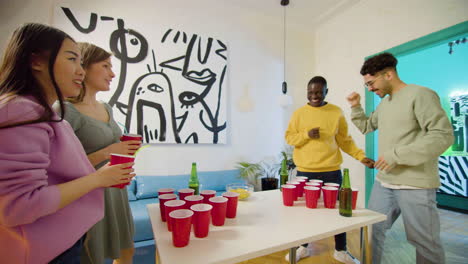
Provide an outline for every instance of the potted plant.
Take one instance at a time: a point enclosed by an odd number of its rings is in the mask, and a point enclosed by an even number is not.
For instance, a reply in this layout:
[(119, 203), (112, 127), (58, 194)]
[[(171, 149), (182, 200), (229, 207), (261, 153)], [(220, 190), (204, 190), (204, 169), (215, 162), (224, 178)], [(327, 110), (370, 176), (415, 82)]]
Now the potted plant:
[[(238, 162), (236, 168), (240, 170), (240, 177), (245, 179), (255, 187), (255, 190), (269, 190), (278, 188), (279, 174), (281, 167), (281, 162), (283, 157), (287, 156), (288, 172), (289, 172), (295, 167), (292, 161), (292, 147), (286, 145), (285, 149), (280, 154), (278, 159), (271, 157), (263, 160), (257, 163), (243, 162)], [(261, 179), (261, 189), (259, 185), (259, 179)]]
[(236, 168), (240, 170), (240, 177), (245, 179), (255, 187), (255, 190), (259, 190), (259, 184), (258, 180), (261, 179), (261, 190), (269, 190), (278, 188), (278, 180), (277, 176), (280, 168), (280, 163), (263, 160), (257, 163), (243, 162), (238, 162)]

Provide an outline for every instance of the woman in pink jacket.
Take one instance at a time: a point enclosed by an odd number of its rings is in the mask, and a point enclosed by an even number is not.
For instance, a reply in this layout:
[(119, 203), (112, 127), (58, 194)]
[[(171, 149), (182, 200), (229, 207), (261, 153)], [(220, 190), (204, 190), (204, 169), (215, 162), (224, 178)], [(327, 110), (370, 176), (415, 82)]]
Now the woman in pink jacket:
[(25, 24), (14, 32), (4, 52), (4, 57), (0, 69), (0, 263), (78, 263), (84, 234), (98, 221), (103, 217), (103, 188), (116, 184), (126, 183), (134, 176), (133, 169), (123, 169), (134, 164), (130, 163), (111, 166), (107, 165), (95, 171), (69, 124), (52, 111), (51, 105), (57, 100), (63, 106), (63, 98), (77, 95), (82, 87), (84, 72), (81, 66), (81, 55), (76, 43), (65, 33), (57, 29), (41, 24)]

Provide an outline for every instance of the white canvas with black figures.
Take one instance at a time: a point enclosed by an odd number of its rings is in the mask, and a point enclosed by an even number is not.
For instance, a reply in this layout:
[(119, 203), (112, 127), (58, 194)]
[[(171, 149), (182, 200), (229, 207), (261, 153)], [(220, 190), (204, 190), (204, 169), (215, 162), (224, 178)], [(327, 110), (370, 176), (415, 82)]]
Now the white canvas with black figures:
[(59, 6), (55, 8), (54, 25), (68, 33), (77, 41), (87, 41), (112, 52), (113, 71), (117, 74), (111, 85), (111, 91), (98, 94), (99, 99), (107, 102), (113, 107), (115, 120), (128, 132), (142, 134), (144, 143), (167, 143), (190, 144), (196, 143), (226, 144), (227, 126), (226, 116), (228, 51), (226, 42), (217, 38), (186, 31), (180, 28), (165, 26), (161, 23), (145, 23), (132, 19), (117, 17), (111, 14), (97, 13), (92, 10), (78, 10)]

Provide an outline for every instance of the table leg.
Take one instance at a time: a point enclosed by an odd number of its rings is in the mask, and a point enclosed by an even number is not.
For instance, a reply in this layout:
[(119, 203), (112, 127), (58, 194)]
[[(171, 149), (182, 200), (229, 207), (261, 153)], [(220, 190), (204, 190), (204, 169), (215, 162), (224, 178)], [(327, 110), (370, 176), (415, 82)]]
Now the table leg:
[(155, 255), (155, 263), (157, 264), (161, 264), (161, 262), (159, 256), (158, 248), (156, 246)]
[(296, 252), (298, 247), (292, 247), (294, 248), (290, 248), (289, 258), (289, 262), (290, 264), (294, 264), (298, 263), (296, 261)]
[(370, 256), (366, 255), (370, 252), (368, 252), (369, 247), (368, 238), (368, 227), (366, 226), (360, 228), (360, 240), (361, 258), (361, 263), (365, 264), (370, 263)]

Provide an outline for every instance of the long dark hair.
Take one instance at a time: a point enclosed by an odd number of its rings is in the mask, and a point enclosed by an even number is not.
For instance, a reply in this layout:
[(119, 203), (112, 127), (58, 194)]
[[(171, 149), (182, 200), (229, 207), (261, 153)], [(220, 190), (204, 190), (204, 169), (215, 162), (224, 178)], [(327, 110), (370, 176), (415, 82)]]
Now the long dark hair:
[[(4, 56), (0, 68), (0, 104), (4, 104), (18, 96), (32, 95), (45, 110), (38, 119), (33, 120), (29, 120), (13, 123), (7, 120), (6, 124), (0, 124), (0, 128), (6, 128), (42, 122), (59, 122), (63, 120), (64, 113), (63, 100), (63, 96), (56, 82), (53, 70), (55, 62), (58, 52), (66, 38), (73, 40), (68, 34), (58, 29), (46, 25), (35, 23), (29, 23), (21, 26), (14, 31), (5, 49)], [(31, 56), (35, 54), (45, 55), (49, 57), (48, 67), (50, 77), (59, 101), (61, 110), (60, 120), (53, 120), (54, 112), (49, 104), (43, 87), (38, 84), (32, 73), (31, 64)]]

